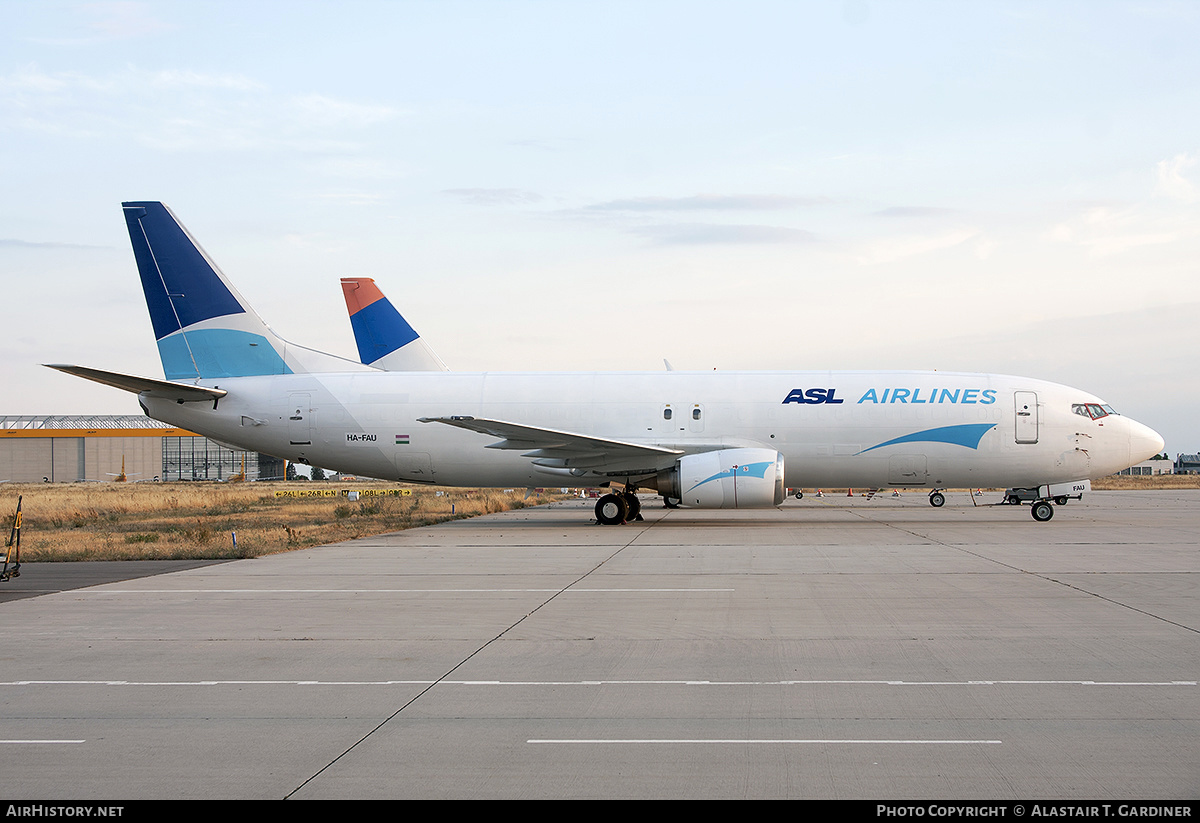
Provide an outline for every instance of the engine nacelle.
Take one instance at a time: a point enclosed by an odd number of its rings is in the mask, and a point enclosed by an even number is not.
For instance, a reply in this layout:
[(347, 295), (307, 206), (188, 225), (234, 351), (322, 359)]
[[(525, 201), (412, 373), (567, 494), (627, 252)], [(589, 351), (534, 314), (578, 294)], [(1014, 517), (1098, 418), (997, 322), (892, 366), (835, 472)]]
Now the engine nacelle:
[(746, 508), (778, 506), (785, 498), (783, 455), (774, 450), (758, 448), (733, 448), (685, 456), (679, 459), (673, 468), (659, 473), (656, 488), (665, 497), (679, 499), (684, 506), (704, 508)]

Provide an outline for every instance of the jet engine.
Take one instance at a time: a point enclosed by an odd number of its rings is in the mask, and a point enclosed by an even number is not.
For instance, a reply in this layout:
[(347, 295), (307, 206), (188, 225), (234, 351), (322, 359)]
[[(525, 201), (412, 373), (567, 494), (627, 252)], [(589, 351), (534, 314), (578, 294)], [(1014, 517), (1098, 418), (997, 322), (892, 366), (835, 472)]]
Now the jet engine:
[(705, 508), (758, 508), (776, 506), (782, 503), (785, 496), (783, 455), (774, 450), (759, 448), (732, 448), (680, 457), (673, 468), (660, 472), (657, 477), (657, 491), (666, 498), (679, 500), (683, 506)]

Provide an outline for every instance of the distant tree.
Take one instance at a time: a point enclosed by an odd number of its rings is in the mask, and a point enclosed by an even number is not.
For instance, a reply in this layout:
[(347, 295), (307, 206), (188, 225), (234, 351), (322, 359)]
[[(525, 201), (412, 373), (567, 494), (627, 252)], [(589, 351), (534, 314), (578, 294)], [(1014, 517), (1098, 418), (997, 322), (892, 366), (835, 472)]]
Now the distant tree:
[(285, 474), (285, 479), (288, 481), (292, 481), (296, 479), (297, 475), (295, 464), (289, 461), (286, 465)]
[(318, 467), (313, 466), (311, 470), (311, 479), (314, 481), (320, 481), (325, 479), (325, 474), (324, 470)]

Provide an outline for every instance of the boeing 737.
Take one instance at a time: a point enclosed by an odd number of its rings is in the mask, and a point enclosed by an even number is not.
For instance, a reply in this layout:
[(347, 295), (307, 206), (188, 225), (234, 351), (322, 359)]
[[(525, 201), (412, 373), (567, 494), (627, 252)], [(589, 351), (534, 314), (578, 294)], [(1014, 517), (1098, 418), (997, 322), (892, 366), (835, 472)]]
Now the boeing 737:
[[(834, 371), (538, 373), (451, 373), (422, 343), (400, 371), (373, 367), (385, 356), (359, 350), (365, 364), (285, 342), (266, 325), (167, 207), (157, 202), (126, 202), (123, 208), (166, 380), (66, 365), (50, 367), (134, 393), (146, 415), (243, 448), (367, 477), (450, 486), (609, 486), (595, 507), (598, 522), (617, 525), (638, 516), (638, 490), (653, 490), (673, 505), (704, 508), (772, 507), (782, 503), (787, 488), (924, 488), (938, 507), (947, 487), (1032, 489), (1031, 512), (1038, 522), (1053, 517), (1053, 500), (1089, 489), (1090, 479), (1109, 475), (1160, 452), (1165, 444), (1155, 431), (1116, 412), (1100, 398), (1079, 389), (1029, 378), (977, 373)], [(366, 292), (357, 314), (380, 301)]]

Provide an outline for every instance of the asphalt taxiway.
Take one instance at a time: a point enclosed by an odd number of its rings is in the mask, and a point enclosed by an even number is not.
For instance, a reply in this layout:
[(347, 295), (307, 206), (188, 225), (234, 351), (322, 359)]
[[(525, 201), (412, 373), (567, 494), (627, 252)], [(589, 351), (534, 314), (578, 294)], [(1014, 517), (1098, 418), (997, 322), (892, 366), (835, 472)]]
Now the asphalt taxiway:
[[(203, 566), (0, 602), (0, 796), (49, 799), (230, 798), (578, 798), (1195, 799), (1200, 791), (1200, 491), (1095, 492), (1058, 509), (1051, 523), (1036, 523), (1025, 507), (979, 506), (966, 493), (950, 493), (945, 508), (930, 508), (924, 495), (806, 498), (766, 511), (667, 511), (645, 497), (644, 521), (616, 527), (590, 524), (592, 501), (568, 502), (255, 559)], [(19, 582), (36, 587), (44, 567), (27, 563)]]

